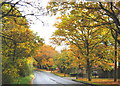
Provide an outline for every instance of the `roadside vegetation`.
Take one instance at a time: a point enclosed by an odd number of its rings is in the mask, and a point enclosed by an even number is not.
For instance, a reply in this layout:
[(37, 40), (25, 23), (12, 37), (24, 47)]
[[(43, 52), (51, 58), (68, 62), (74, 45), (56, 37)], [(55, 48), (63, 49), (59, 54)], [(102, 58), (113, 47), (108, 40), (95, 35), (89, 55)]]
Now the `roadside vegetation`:
[(54, 74), (61, 77), (67, 77), (67, 78), (72, 80), (75, 81), (82, 83), (94, 85), (99, 86), (119, 86), (120, 84), (120, 79), (118, 79), (118, 82), (114, 82), (113, 79), (107, 78), (93, 78), (92, 81), (88, 81), (88, 79), (87, 78), (83, 78), (79, 77), (77, 80), (76, 77), (71, 77), (71, 76), (67, 74), (68, 75), (64, 76), (64, 73), (60, 73), (55, 71), (56, 72), (51, 72)]
[(30, 85), (30, 79), (31, 79), (30, 75), (33, 74), (33, 64), (34, 60), (33, 55), (36, 53), (34, 52), (37, 48), (37, 46), (41, 46), (43, 43), (43, 39), (38, 36), (29, 29), (29, 26), (27, 21), (25, 17), (16, 17), (22, 15), (16, 7), (12, 8), (11, 8), (11, 4), (3, 4), (2, 7), (2, 12), (5, 13), (6, 13), (11, 9), (13, 9), (12, 12), (9, 12), (9, 15), (17, 15), (15, 16), (4, 16), (2, 19), (2, 32), (1, 30), (0, 34), (2, 37), (2, 57), (1, 56), (0, 58), (2, 58), (2, 80), (2, 84), (12, 84), (16, 82), (19, 83), (24, 83), (25, 80), (27, 81), (25, 83), (29, 83)]
[[(98, 78), (92, 79), (92, 81), (88, 81), (87, 78), (80, 78), (78, 79), (72, 79), (75, 81), (86, 83), (92, 84), (98, 86), (119, 86), (120, 84), (120, 82), (115, 82), (114, 83), (113, 79), (110, 79), (106, 78), (108, 79), (104, 78), (100, 78), (96, 79)], [(120, 81), (120, 79), (118, 80), (119, 81)]]
[(58, 20), (54, 25), (57, 29), (53, 34), (51, 38), (51, 42), (56, 45), (62, 45), (64, 44), (69, 46), (65, 49), (59, 53), (53, 58), (55, 62), (55, 64), (59, 70), (59, 72), (67, 74), (74, 73), (73, 76), (74, 74), (77, 78), (80, 77), (87, 78), (88, 81), (92, 81), (93, 77), (104, 78), (113, 78), (114, 83), (115, 82), (119, 81), (116, 79), (120, 78), (120, 50), (120, 20), (118, 16), (119, 16), (120, 9), (116, 9), (120, 7), (120, 1), (116, 2), (50, 2), (47, 8), (51, 13), (51, 15), (57, 15), (58, 13), (62, 14), (57, 18)]
[(26, 84), (30, 85), (31, 84), (31, 80), (34, 78), (34, 74), (31, 74), (31, 75), (23, 77), (19, 77), (17, 78), (17, 82), (13, 82), (12, 84)]
[(61, 77), (69, 77), (69, 75), (67, 74), (56, 72), (51, 72), (54, 74)]

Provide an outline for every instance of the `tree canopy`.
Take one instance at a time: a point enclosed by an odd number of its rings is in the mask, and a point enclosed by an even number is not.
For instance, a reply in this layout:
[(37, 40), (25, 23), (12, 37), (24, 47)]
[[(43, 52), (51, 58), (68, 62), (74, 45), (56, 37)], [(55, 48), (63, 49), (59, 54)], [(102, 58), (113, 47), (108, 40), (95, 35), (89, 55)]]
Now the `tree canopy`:
[[(43, 39), (38, 36), (29, 29), (29, 26), (27, 21), (24, 17), (8, 16), (9, 15), (2, 17), (2, 31), (0, 32), (0, 36), (2, 36), (2, 84), (9, 83), (17, 82), (17, 77), (21, 76), (23, 77), (28, 75), (32, 73), (31, 63), (27, 62), (30, 60), (27, 58), (32, 58), (32, 57), (34, 54), (35, 49), (37, 49), (37, 47), (42, 45), (43, 43)], [(14, 12), (10, 12), (12, 16), (12, 14), (17, 13), (17, 15), (22, 15), (17, 8), (14, 8)], [(9, 9), (9, 5), (4, 5), (2, 9), (4, 13), (5, 12)]]
[[(119, 2), (92, 2), (94, 3), (88, 2), (50, 2), (50, 5), (47, 7), (50, 12), (55, 15), (61, 13), (61, 16), (57, 18), (58, 20), (55, 25), (58, 30), (55, 31), (52, 39), (54, 43), (60, 44), (64, 41), (69, 41), (70, 44), (76, 45), (82, 58), (84, 58), (84, 60), (86, 63), (86, 69), (89, 82), (91, 79), (92, 68), (96, 65), (114, 63), (113, 62), (114, 59), (115, 63), (116, 66), (117, 58), (117, 43), (120, 44), (119, 41), (119, 37), (120, 35), (119, 30), (120, 32), (119, 11)], [(114, 53), (113, 52), (115, 51), (115, 58), (113, 58)], [(107, 67), (103, 66), (103, 68), (109, 68), (107, 65)], [(115, 45), (115, 49), (114, 49), (113, 45)]]

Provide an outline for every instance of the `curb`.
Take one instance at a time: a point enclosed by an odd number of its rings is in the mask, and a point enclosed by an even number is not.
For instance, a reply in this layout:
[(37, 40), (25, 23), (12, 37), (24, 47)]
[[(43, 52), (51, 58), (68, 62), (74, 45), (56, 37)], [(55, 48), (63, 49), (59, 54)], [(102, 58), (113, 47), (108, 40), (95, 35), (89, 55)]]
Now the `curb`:
[(36, 78), (34, 76), (30, 82), (30, 86), (34, 86), (33, 85), (32, 81)]
[[(95, 84), (85, 83), (85, 82), (80, 82), (86, 85), (85, 86), (91, 85), (90, 86), (98, 86), (98, 85), (94, 85)], [(69, 79), (76, 82), (79, 82), (80, 83), (79, 81), (76, 81), (75, 79)], [(61, 78), (64, 78), (64, 76), (59, 76), (58, 74), (57, 76), (61, 77)], [(52, 74), (57, 75), (53, 73)], [(82, 86), (82, 85), (81, 85)], [(84, 86), (84, 85), (83, 86)]]
[(70, 80), (74, 81), (84, 83), (84, 84), (94, 86), (99, 86), (97, 85), (96, 85), (84, 82), (80, 81), (77, 81), (73, 79)]

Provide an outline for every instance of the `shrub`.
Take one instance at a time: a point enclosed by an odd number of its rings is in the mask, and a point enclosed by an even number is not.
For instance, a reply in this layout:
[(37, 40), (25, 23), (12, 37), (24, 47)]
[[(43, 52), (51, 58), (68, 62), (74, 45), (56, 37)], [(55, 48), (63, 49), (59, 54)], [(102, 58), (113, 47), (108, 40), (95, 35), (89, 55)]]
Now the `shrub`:
[(19, 66), (17, 66), (20, 71), (19, 70), (19, 75), (23, 77), (30, 75), (32, 71), (30, 66), (28, 64), (26, 59), (18, 59), (17, 61), (17, 65)]
[(17, 82), (17, 79), (15, 78), (19, 77), (18, 71), (20, 71), (16, 68), (15, 67), (15, 66), (9, 64), (8, 66), (10, 66), (8, 68), (4, 68), (3, 72), (2, 73), (2, 83), (5, 84), (10, 84), (14, 82)]

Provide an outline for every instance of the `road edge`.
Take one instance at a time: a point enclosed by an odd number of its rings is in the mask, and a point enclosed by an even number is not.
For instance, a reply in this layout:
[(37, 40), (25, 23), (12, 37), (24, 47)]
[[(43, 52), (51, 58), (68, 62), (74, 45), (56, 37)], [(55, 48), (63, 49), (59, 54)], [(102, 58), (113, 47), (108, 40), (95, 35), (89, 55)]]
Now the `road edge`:
[(35, 79), (35, 75), (34, 78), (33, 76), (30, 82), (30, 86), (34, 86), (33, 85), (32, 81)]
[(74, 79), (70, 79), (73, 81), (79, 82), (84, 84), (94, 86), (99, 86), (94, 84), (84, 82), (82, 81), (78, 81)]

